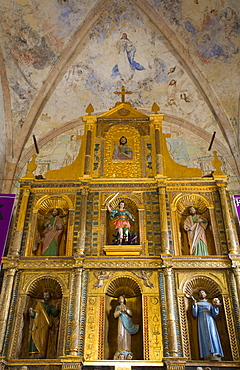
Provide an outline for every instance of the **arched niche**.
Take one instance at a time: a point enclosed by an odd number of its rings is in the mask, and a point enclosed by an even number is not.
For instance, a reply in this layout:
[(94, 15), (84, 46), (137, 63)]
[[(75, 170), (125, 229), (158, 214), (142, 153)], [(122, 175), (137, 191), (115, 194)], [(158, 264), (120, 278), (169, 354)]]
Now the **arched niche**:
[[(200, 360), (199, 352), (198, 329), (197, 318), (193, 317), (192, 308), (193, 301), (190, 297), (194, 297), (197, 301), (199, 299), (198, 294), (199, 290), (203, 289), (207, 294), (207, 300), (211, 303), (213, 298), (219, 298), (221, 303), (219, 315), (215, 319), (224, 355), (223, 361), (228, 361), (232, 360), (230, 340), (228, 333), (227, 322), (232, 321), (232, 317), (229, 317), (229, 312), (226, 312), (225, 302), (226, 298), (225, 289), (220, 286), (221, 281), (216, 278), (212, 278), (207, 276), (195, 276), (185, 282), (182, 287), (184, 295), (180, 300), (185, 303), (181, 305), (184, 310), (181, 314), (181, 320), (182, 332), (188, 333), (188, 339), (183, 335), (184, 340), (185, 354), (188, 357), (193, 360)], [(185, 316), (186, 320), (183, 320)]]
[[(110, 206), (112, 210), (117, 210), (119, 207), (119, 202), (124, 201), (125, 205), (125, 209), (134, 217), (135, 221), (133, 223), (130, 219), (131, 229), (131, 234), (136, 235), (136, 242), (133, 244), (138, 244), (138, 246), (141, 242), (141, 238), (139, 230), (140, 230), (139, 224), (140, 218), (138, 207), (135, 201), (130, 197), (125, 195), (121, 196), (119, 195), (111, 202)], [(114, 235), (116, 232), (115, 226), (113, 222), (114, 220), (110, 218), (110, 215), (108, 211), (106, 211), (106, 232), (107, 230), (106, 239), (106, 244), (109, 245), (114, 245), (114, 241), (115, 239)], [(109, 196), (106, 200), (107, 203), (112, 197), (113, 196)]]
[(49, 302), (55, 309), (56, 305), (59, 309), (56, 316), (44, 312), (43, 315), (46, 316), (46, 322), (48, 322), (48, 328), (44, 339), (47, 341), (47, 348), (45, 354), (45, 358), (56, 358), (63, 353), (63, 342), (61, 337), (64, 330), (64, 323), (66, 319), (66, 312), (64, 306), (66, 306), (66, 298), (63, 298), (63, 287), (59, 280), (52, 276), (44, 276), (44, 275), (39, 278), (29, 281), (26, 287), (26, 293), (20, 297), (19, 306), (17, 309), (17, 316), (22, 318), (23, 322), (19, 323), (19, 327), (22, 327), (22, 332), (20, 332), (21, 344), (19, 354), (18, 353), (19, 358), (25, 358), (37, 357), (37, 355), (32, 356), (29, 352), (32, 330), (35, 324), (34, 319), (30, 317), (29, 310), (30, 307), (39, 312), (39, 306), (42, 306), (44, 291), (48, 291), (51, 297)]
[(184, 223), (189, 215), (189, 208), (194, 207), (198, 215), (202, 216), (202, 217), (206, 222), (207, 226), (205, 232), (207, 243), (208, 254), (211, 255), (221, 254), (220, 247), (217, 225), (215, 217), (213, 205), (211, 201), (207, 198), (201, 195), (195, 193), (184, 195), (180, 194), (176, 197), (171, 205), (172, 219), (174, 227), (174, 239), (175, 251), (176, 255), (187, 255), (191, 254), (190, 249), (187, 232), (184, 228)]
[[(31, 217), (31, 222), (28, 235), (26, 253), (27, 256), (51, 256), (58, 255), (56, 256), (72, 255), (73, 222), (74, 216), (74, 209), (72, 200), (67, 195), (53, 195), (51, 196), (44, 196), (36, 201)], [(50, 247), (48, 253), (48, 246), (53, 243), (55, 250), (54, 255)], [(53, 218), (55, 210), (59, 213)]]
[(139, 331), (135, 334), (131, 336), (131, 343), (132, 345), (131, 350), (134, 356), (134, 360), (139, 360), (143, 359), (143, 338), (142, 315), (143, 317), (142, 308), (142, 295), (141, 290), (137, 282), (129, 276), (121, 276), (123, 277), (118, 277), (109, 282), (105, 294), (105, 328), (104, 351), (104, 359), (114, 360), (114, 356), (118, 349), (117, 341), (118, 333), (118, 319), (114, 318), (114, 313), (118, 303), (119, 296), (123, 295), (126, 299), (126, 303), (132, 310), (132, 322), (139, 325)]

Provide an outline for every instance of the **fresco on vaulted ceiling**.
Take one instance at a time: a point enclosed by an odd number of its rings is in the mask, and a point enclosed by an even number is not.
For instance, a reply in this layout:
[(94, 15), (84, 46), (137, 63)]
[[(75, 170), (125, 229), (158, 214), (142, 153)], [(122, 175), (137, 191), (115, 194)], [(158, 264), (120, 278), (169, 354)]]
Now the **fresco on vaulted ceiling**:
[[(21, 126), (43, 80), (67, 43), (90, 9), (95, 5), (96, 1), (63, 0), (32, 2), (25, 0), (16, 0), (8, 3), (4, 1), (1, 7), (1, 23), (3, 27), (3, 40), (5, 48), (8, 52), (5, 56), (8, 66), (14, 73), (9, 73), (16, 130)], [(127, 33), (143, 63), (138, 61), (148, 73), (138, 73), (139, 77), (133, 87), (137, 88), (140, 96), (142, 90), (150, 90), (152, 99), (146, 97), (147, 94), (134, 98), (136, 106), (147, 107), (157, 96), (154, 85), (169, 82), (171, 87), (177, 85), (179, 92), (178, 97), (189, 104), (193, 98), (193, 86), (181, 86), (181, 82), (175, 78), (168, 80), (168, 73), (177, 63), (164, 56), (165, 50), (155, 53), (161, 36), (143, 13), (133, 3), (125, 1), (112, 3), (93, 28), (86, 39), (85, 46), (90, 46), (92, 52), (88, 58), (80, 58), (81, 62), (73, 63), (66, 75), (75, 73), (76, 79), (85, 79), (85, 85), (80, 87), (86, 88), (86, 99), (81, 94), (78, 115), (82, 114), (87, 103), (81, 104), (83, 100), (94, 100), (90, 93), (97, 93), (96, 102), (100, 94), (107, 88), (110, 94), (104, 96), (106, 104), (93, 104), (98, 111), (108, 109), (112, 104), (111, 93), (117, 86), (110, 78), (114, 64), (110, 66), (107, 61), (115, 63), (114, 58), (115, 45), (121, 36), (121, 31)], [(187, 1), (171, 0), (156, 1), (152, 0), (148, 2), (168, 21), (185, 43), (195, 48), (202, 63), (211, 64), (215, 60), (220, 59), (227, 63), (238, 53), (237, 40), (239, 33), (239, 16), (232, 6), (225, 7), (217, 0), (207, 4), (203, 1), (190, 0)], [(180, 101), (162, 87), (157, 95), (166, 93), (169, 98), (166, 104), (175, 110), (184, 110)], [(233, 124), (237, 118), (232, 117)], [(188, 6), (191, 1), (193, 6)]]
[[(49, 99), (34, 128), (34, 133), (38, 138), (48, 134), (52, 130), (83, 115), (88, 104), (92, 103), (97, 113), (105, 112), (117, 102), (113, 91), (120, 89), (124, 81), (133, 93), (129, 100), (136, 108), (150, 111), (151, 105), (155, 101), (160, 105), (161, 111), (191, 123), (211, 134), (217, 130), (217, 138), (224, 143), (224, 139), (206, 103), (179, 61), (174, 54), (174, 50), (166, 41), (160, 32), (144, 13), (131, 1), (114, 2), (111, 3), (85, 38), (66, 67), (62, 79)], [(6, 50), (5, 58), (9, 69), (15, 73), (9, 73), (15, 127), (14, 136), (19, 131), (43, 81), (89, 10), (95, 5), (97, 1), (57, 0), (51, 2), (44, 0), (37, 3), (26, 0), (16, 0), (11, 2), (11, 6), (5, 2), (0, 16), (3, 26), (3, 40)], [(175, 0), (157, 1), (148, 1), (171, 27), (184, 44), (195, 49), (203, 69), (211, 69), (212, 81), (219, 80), (219, 70), (214, 68), (216, 61), (221, 60), (226, 65), (238, 55), (237, 40), (239, 33), (239, 16), (232, 6), (225, 7), (217, 0), (207, 4), (199, 0), (179, 1)], [(199, 166), (200, 157), (211, 159), (207, 151), (208, 143), (202, 140), (201, 151), (193, 151), (192, 146), (199, 145), (199, 138), (193, 133), (185, 132), (186, 136), (182, 139), (181, 150), (176, 150), (180, 144), (174, 143), (174, 138), (169, 139), (169, 147), (175, 160), (192, 167)], [(51, 169), (57, 168), (75, 159), (75, 154), (70, 150), (69, 159), (59, 152), (59, 146), (62, 142), (62, 135), (42, 146), (38, 159), (39, 163), (46, 163), (54, 157)], [(119, 60), (119, 41), (126, 33), (130, 51), (125, 53), (125, 64)], [(70, 139), (69, 148), (74, 140), (70, 140), (76, 133), (73, 129), (63, 140)], [(169, 127), (170, 131), (183, 133), (183, 128)], [(223, 91), (224, 99), (229, 99), (234, 94), (227, 94)], [(26, 147), (32, 146), (32, 140), (29, 140)], [(128, 70), (128, 65), (135, 66), (133, 70)], [(9, 7), (11, 7), (11, 17), (9, 18)], [(231, 104), (227, 105), (231, 113)], [(194, 6), (188, 6), (190, 1)], [(236, 118), (232, 117), (233, 124)]]

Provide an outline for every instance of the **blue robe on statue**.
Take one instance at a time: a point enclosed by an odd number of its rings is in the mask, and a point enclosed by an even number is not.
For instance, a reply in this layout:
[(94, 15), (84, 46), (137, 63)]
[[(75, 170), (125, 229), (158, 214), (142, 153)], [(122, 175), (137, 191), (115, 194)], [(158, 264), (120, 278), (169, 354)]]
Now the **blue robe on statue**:
[(222, 349), (218, 332), (216, 324), (215, 319), (219, 313), (219, 308), (214, 306), (210, 303), (203, 300), (198, 302), (192, 306), (192, 312), (194, 317), (198, 317), (198, 334), (200, 354), (200, 358), (204, 358), (207, 356), (218, 356), (223, 357), (224, 355)]

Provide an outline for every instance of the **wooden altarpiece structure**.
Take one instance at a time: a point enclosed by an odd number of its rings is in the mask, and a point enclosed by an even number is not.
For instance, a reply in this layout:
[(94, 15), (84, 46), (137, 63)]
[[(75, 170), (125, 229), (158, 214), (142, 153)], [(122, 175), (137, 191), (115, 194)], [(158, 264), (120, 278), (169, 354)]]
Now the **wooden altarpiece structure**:
[[(240, 368), (240, 269), (239, 247), (227, 187), (227, 177), (221, 170), (221, 163), (214, 151), (213, 172), (204, 178), (200, 169), (187, 167), (174, 162), (168, 151), (166, 140), (169, 135), (162, 132), (164, 115), (158, 113), (159, 108), (154, 103), (152, 115), (144, 114), (125, 101), (123, 93), (123, 100), (101, 116), (94, 115), (90, 105), (82, 118), (85, 126), (84, 134), (77, 138), (82, 141), (79, 154), (73, 163), (58, 170), (53, 170), (35, 178), (33, 172), (36, 167), (34, 155), (28, 167), (28, 173), (21, 180), (18, 204), (7, 256), (3, 260), (4, 278), (1, 299), (0, 322), (0, 369), (17, 370), (54, 369), (141, 369), (147, 367), (173, 369), (219, 368), (219, 361), (200, 360), (197, 333), (197, 324), (191, 313), (192, 297), (197, 298), (198, 289), (204, 289), (210, 300), (217, 296), (221, 303), (219, 316), (216, 320), (224, 354), (220, 364), (227, 369)], [(33, 357), (29, 352), (33, 321), (29, 314), (29, 308), (42, 301), (44, 289), (50, 292), (52, 305), (59, 307), (58, 315), (50, 320), (46, 338), (40, 333), (40, 339), (48, 342), (45, 356)], [(133, 323), (139, 325), (139, 331), (132, 336), (132, 360), (116, 358), (118, 325), (114, 313), (119, 295), (124, 295), (133, 313)], [(193, 206), (207, 219), (208, 225), (206, 232), (208, 255), (204, 256), (190, 254), (187, 233), (184, 229), (184, 221), (188, 215), (188, 206)], [(131, 227), (132, 242), (116, 240), (115, 229), (106, 206), (108, 201), (112, 209), (117, 209), (119, 201), (124, 201), (125, 207), (135, 219)], [(53, 209), (57, 209), (58, 225), (54, 236), (56, 255), (44, 251), (44, 225), (48, 224)]]

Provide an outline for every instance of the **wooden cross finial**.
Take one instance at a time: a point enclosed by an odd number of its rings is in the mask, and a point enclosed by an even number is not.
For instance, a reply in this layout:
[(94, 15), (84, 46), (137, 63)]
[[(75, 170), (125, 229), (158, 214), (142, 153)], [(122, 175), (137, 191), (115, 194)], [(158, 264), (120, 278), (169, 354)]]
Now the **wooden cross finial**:
[(128, 94), (132, 94), (132, 92), (130, 91), (126, 91), (124, 86), (122, 86), (122, 90), (121, 92), (115, 91), (114, 93), (118, 95), (122, 95), (121, 96), (122, 103), (125, 103), (125, 95)]

